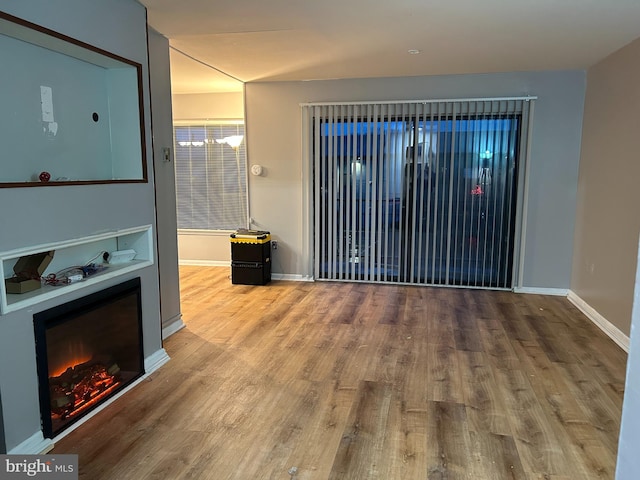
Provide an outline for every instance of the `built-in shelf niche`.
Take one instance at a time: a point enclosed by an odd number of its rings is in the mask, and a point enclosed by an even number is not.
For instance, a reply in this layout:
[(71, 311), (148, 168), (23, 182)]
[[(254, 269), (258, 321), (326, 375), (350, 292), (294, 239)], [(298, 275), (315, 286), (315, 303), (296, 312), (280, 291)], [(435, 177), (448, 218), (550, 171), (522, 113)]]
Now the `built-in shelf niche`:
[[(54, 251), (53, 259), (41, 276), (45, 277), (51, 273), (55, 273), (70, 267), (84, 265), (88, 263), (104, 264), (104, 270), (87, 277), (83, 280), (66, 285), (54, 286), (44, 285), (40, 288), (26, 293), (16, 294), (7, 294), (4, 279), (0, 285), (0, 314), (4, 315), (77, 290), (86, 288), (149, 266), (154, 264), (152, 230), (151, 224), (138, 227), (103, 233), (91, 236), (0, 252), (0, 274), (3, 279), (13, 277), (13, 268), (20, 257), (46, 252)], [(135, 250), (136, 254), (134, 260), (125, 263), (110, 265), (103, 262), (102, 253), (119, 250)]]
[[(147, 182), (147, 173), (142, 94), (142, 66), (138, 63), (40, 26), (0, 12), (0, 90), (0, 142), (4, 146), (0, 162), (0, 187), (49, 186), (76, 184)], [(49, 181), (41, 181), (40, 175), (44, 171), (50, 175)]]

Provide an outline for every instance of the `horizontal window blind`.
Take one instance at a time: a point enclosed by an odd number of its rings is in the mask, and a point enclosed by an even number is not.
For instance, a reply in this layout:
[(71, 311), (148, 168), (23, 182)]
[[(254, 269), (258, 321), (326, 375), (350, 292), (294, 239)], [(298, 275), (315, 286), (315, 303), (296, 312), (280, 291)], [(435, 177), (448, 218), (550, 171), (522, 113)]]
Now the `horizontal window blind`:
[(247, 226), (247, 176), (244, 134), (244, 124), (210, 124), (206, 125), (174, 125), (177, 210), (178, 229), (223, 230), (232, 230)]
[(512, 287), (518, 170), (528, 128), (530, 99), (483, 99), (479, 100), (304, 105), (303, 112), (308, 129), (309, 149), (313, 179), (314, 273), (317, 279), (479, 287), (504, 289)]

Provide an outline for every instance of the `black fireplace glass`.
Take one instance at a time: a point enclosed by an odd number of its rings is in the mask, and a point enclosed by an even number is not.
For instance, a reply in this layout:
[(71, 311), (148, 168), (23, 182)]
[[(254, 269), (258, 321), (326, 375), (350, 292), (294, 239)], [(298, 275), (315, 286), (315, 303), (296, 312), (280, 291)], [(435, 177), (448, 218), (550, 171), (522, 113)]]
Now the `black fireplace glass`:
[(46, 438), (52, 438), (144, 374), (144, 365), (142, 341), (142, 324), (140, 279), (136, 278), (34, 315), (34, 323), (41, 413), (43, 433)]

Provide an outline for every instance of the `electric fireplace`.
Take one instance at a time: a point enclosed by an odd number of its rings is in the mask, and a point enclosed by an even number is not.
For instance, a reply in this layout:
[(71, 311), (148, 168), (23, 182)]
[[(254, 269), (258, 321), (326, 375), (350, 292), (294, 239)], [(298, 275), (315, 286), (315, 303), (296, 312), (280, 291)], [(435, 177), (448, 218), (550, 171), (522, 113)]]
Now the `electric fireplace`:
[(68, 303), (34, 314), (34, 322), (40, 403), (43, 433), (46, 438), (52, 438), (139, 377), (144, 373), (140, 279), (136, 278)]

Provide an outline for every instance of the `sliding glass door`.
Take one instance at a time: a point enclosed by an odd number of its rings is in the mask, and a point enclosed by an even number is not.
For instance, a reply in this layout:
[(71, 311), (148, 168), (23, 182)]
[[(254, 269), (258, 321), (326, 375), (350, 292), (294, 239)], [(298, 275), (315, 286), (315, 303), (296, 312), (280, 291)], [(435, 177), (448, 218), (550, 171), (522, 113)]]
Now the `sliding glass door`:
[(522, 100), (399, 103), (355, 105), (327, 105), (307, 107), (311, 126), (315, 260), (316, 279), (505, 288), (512, 286), (516, 208), (516, 196), (520, 149), (529, 102)]

